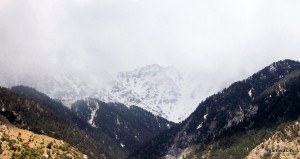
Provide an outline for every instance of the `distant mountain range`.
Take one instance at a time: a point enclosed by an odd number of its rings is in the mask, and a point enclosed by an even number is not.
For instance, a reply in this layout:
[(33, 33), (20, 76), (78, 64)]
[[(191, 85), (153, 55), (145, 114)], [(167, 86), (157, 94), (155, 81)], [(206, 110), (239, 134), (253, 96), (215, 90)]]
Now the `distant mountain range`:
[(177, 122), (184, 120), (190, 114), (194, 111), (199, 103), (208, 96), (219, 90), (220, 86), (213, 84), (208, 85), (204, 83), (195, 75), (181, 73), (172, 67), (162, 67), (158, 65), (150, 65), (131, 71), (123, 72), (119, 72), (116, 77), (104, 72), (95, 74), (83, 75), (79, 73), (68, 73), (68, 74), (56, 72), (52, 73), (46, 72), (39, 74), (32, 73), (24, 74), (17, 74), (7, 70), (0, 69), (0, 86), (9, 87), (20, 85), (24, 85), (32, 87), (46, 94), (52, 98), (60, 100), (67, 106), (69, 107), (78, 100), (82, 100), (92, 98), (105, 102), (117, 102), (122, 103), (128, 106), (134, 105), (139, 107), (172, 121)]
[[(185, 80), (189, 78), (183, 76), (171, 67), (161, 67), (157, 65), (152, 65), (132, 71), (119, 73), (117, 77), (113, 79), (108, 75), (100, 81), (87, 77), (91, 84), (73, 76), (64, 76), (52, 77), (42, 76), (35, 85), (50, 91), (51, 96), (64, 97), (65, 103), (70, 99), (70, 107), (65, 107), (60, 100), (55, 100), (31, 87), (25, 86), (15, 86), (9, 89), (0, 87), (0, 120), (8, 122), (7, 125), (12, 124), (19, 133), (28, 130), (34, 133), (44, 135), (47, 140), (48, 136), (69, 143), (74, 156), (78, 154), (82, 158), (85, 154), (92, 159), (110, 158), (123, 159), (127, 158), (134, 159), (180, 159), (209, 158), (215, 159), (224, 158), (238, 159), (243, 158), (281, 158), (285, 157), (294, 158), (299, 157), (300, 131), (300, 63), (292, 60), (286, 60), (273, 63), (244, 80), (236, 82), (202, 101), (194, 111), (184, 120), (177, 124), (160, 117), (178, 113), (174, 107), (180, 102), (186, 94), (191, 95), (187, 90), (197, 90), (199, 87), (188, 87)], [(31, 80), (23, 77), (14, 78), (6, 74), (1, 74), (2, 85), (12, 85), (20, 80), (22, 81)], [(3, 152), (0, 146), (0, 152), (14, 153), (22, 154), (22, 149), (14, 149), (13, 136), (4, 142), (6, 146)], [(44, 145), (43, 149), (34, 147), (29, 150), (33, 153), (43, 150), (47, 151), (49, 148)], [(97, 89), (91, 87), (98, 84), (109, 83), (105, 89)], [(57, 150), (60, 154), (67, 155), (61, 143)], [(190, 108), (194, 107), (184, 105), (177, 109)], [(99, 97), (100, 93), (107, 92), (106, 96)], [(188, 96), (192, 99), (197, 100), (197, 96)], [(3, 132), (11, 133), (3, 127)], [(60, 155), (49, 151), (51, 155)], [(45, 85), (38, 83), (44, 80)], [(113, 101), (117, 98), (121, 103)], [(151, 107), (156, 104), (161, 106)], [(144, 109), (151, 110), (154, 114)], [(22, 139), (17, 139), (19, 144)], [(88, 96), (92, 92), (96, 94)]]

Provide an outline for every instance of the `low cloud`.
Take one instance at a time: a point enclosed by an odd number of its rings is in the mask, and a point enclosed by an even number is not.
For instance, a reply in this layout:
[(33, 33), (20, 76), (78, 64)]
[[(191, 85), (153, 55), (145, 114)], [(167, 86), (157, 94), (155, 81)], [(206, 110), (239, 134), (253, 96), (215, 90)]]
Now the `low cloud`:
[(205, 72), (216, 78), (232, 79), (234, 80), (246, 77), (272, 62), (288, 58), (296, 60), (300, 60), (300, 29), (300, 14), (299, 10), (300, 2), (296, 0), (285, 1), (269, 0), (264, 1), (256, 0), (241, 1), (237, 0), (227, 1), (215, 0), (211, 1), (193, 0), (186, 1), (174, 0), (113, 0), (109, 1), (99, 0), (29, 0), (25, 1), (9, 0), (0, 0), (0, 61), (2, 65), (24, 72), (35, 70), (47, 70), (99, 72), (103, 71), (114, 72), (131, 69), (145, 65), (155, 63), (165, 66), (172, 65), (183, 71)]

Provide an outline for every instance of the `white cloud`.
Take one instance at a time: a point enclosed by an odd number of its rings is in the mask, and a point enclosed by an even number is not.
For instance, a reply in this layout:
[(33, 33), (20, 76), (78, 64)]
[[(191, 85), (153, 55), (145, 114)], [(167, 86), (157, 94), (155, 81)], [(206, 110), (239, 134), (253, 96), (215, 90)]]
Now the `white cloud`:
[(0, 0), (0, 61), (20, 69), (27, 69), (32, 67), (59, 68), (63, 70), (84, 70), (94, 72), (106, 70), (111, 71), (125, 70), (148, 64), (157, 63), (163, 65), (173, 65), (183, 70), (190, 70), (204, 72), (209, 72), (213, 75), (225, 78), (239, 78), (248, 76), (271, 62), (288, 58), (300, 61), (300, 33), (299, 29), (300, 23), (300, 2), (296, 0), (281, 1), (275, 0), (247, 0), (243, 1), (237, 0), (226, 1), (218, 0), (207, 1), (199, 0), (111, 0), (107, 1), (101, 0), (30, 0), (26, 1), (8, 0)]

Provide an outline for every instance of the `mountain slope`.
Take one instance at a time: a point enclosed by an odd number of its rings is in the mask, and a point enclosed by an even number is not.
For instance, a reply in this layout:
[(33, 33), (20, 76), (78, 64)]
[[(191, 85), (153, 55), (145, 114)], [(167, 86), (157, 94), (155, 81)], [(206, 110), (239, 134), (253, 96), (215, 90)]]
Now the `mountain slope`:
[(128, 107), (122, 104), (118, 103), (105, 103), (95, 99), (89, 98), (91, 99), (82, 100), (75, 102), (72, 106), (71, 110), (76, 113), (79, 117), (88, 123), (97, 130), (105, 133), (112, 138), (113, 138), (119, 143), (120, 147), (128, 152), (132, 152), (138, 148), (147, 141), (152, 138), (159, 133), (171, 127), (174, 123), (168, 121), (158, 116), (156, 116), (138, 107), (134, 106)]
[[(8, 89), (4, 88), (0, 88), (0, 114), (7, 118), (10, 122), (20, 128), (32, 131), (35, 133), (42, 134), (62, 140), (66, 141), (76, 147), (81, 151), (88, 155), (90, 159), (91, 158), (103, 158), (107, 157), (112, 158), (116, 158), (124, 156), (124, 152), (116, 147), (115, 151), (111, 152), (105, 145), (100, 144), (96, 141), (85, 131), (90, 129), (89, 128), (83, 129), (82, 125), (78, 125), (73, 121), (77, 121), (77, 123), (82, 123), (81, 119), (78, 118), (74, 120), (76, 116), (70, 118), (67, 112), (66, 108), (59, 103), (52, 100), (48, 97), (44, 95), (37, 92), (33, 93), (42, 96), (38, 100), (28, 96), (21, 93), (15, 93)], [(32, 92), (36, 91), (27, 87), (15, 87), (14, 90), (16, 92), (22, 90), (24, 94), (24, 92)], [(102, 138), (104, 138), (113, 143), (107, 135)], [(63, 112), (57, 111), (59, 110), (63, 110)]]
[[(261, 102), (255, 103), (262, 95), (266, 93), (270, 98), (275, 96), (265, 91), (274, 87), (274, 84), (282, 79), (288, 78), (287, 76), (292, 72), (300, 69), (300, 63), (289, 60), (284, 60), (272, 64), (245, 80), (233, 84), (228, 88), (208, 98), (203, 102), (199, 104), (198, 108), (184, 121), (180, 124), (173, 127), (146, 144), (143, 148), (137, 151), (130, 156), (132, 158), (157, 158), (161, 157), (168, 158), (179, 158), (184, 153), (192, 151), (194, 145), (199, 145), (213, 141), (218, 139), (225, 134), (230, 134), (240, 129), (243, 130), (254, 124), (259, 124), (262, 119), (258, 120), (254, 123), (250, 122), (254, 117), (261, 118), (266, 117), (260, 114), (262, 108), (265, 108)], [(265, 121), (273, 123), (278, 119), (275, 115), (265, 114), (270, 118)], [(280, 92), (284, 92), (281, 85), (280, 85), (274, 95), (281, 95)], [(289, 113), (287, 116), (281, 116), (285, 119), (291, 116)], [(275, 112), (278, 111), (285, 107), (279, 107)], [(292, 112), (288, 109), (293, 109), (288, 107), (286, 112)], [(297, 106), (292, 108), (297, 110), (298, 110)]]
[[(256, 153), (258, 149), (262, 155), (260, 158), (265, 158), (269, 155), (273, 156), (272, 152), (268, 152), (268, 148), (279, 149), (287, 148), (283, 145), (291, 145), (289, 148), (296, 150), (297, 146), (292, 144), (292, 140), (297, 141), (299, 130), (295, 124), (290, 121), (294, 121), (300, 116), (300, 99), (299, 95), (300, 89), (300, 71), (294, 71), (269, 88), (253, 101), (253, 104), (258, 106), (257, 114), (248, 120), (246, 120), (223, 132), (215, 141), (210, 144), (211, 148), (215, 150), (214, 152), (209, 152), (196, 150), (199, 157), (204, 155), (210, 158), (213, 156), (216, 158), (230, 154), (232, 158), (243, 158), (249, 155), (254, 155), (252, 149)], [(216, 145), (223, 145), (221, 147)], [(285, 140), (287, 137), (288, 141)]]
[[(69, 125), (76, 125), (78, 131), (80, 131), (89, 137), (100, 150), (97, 151), (105, 153), (107, 157), (114, 158), (125, 158), (129, 153), (134, 151), (147, 141), (159, 133), (171, 127), (174, 123), (168, 121), (160, 117), (154, 115), (138, 107), (132, 106), (129, 108), (123, 104), (115, 103), (108, 103), (108, 104), (92, 98), (78, 101), (73, 104), (72, 109), (63, 106), (62, 103), (53, 100), (47, 96), (31, 88), (24, 86), (12, 87), (12, 91), (16, 93), (21, 94), (36, 101), (45, 106), (59, 118), (63, 122), (68, 122)], [(43, 131), (49, 131), (45, 125), (37, 127), (47, 129)], [(63, 133), (65, 129), (58, 130)], [(84, 147), (84, 143), (78, 147)]]

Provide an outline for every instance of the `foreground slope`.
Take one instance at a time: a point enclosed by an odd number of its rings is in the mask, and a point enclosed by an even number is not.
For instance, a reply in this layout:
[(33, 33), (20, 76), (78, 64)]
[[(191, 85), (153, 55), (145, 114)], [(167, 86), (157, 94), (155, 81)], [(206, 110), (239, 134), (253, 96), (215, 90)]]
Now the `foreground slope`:
[[(296, 86), (290, 86), (289, 89), (285, 86), (281, 84), (276, 86), (277, 81), (288, 79), (291, 75), (297, 77), (297, 73), (293, 72), (300, 69), (300, 63), (289, 60), (284, 60), (272, 64), (245, 80), (233, 84), (228, 88), (208, 98), (198, 106), (195, 112), (180, 124), (173, 127), (146, 144), (143, 148), (137, 151), (130, 156), (132, 158), (181, 158), (192, 154), (200, 153), (206, 149), (209, 143), (231, 135), (239, 131), (244, 131), (254, 128), (260, 128), (267, 125), (275, 123), (279, 120), (293, 120), (297, 118), (299, 114), (299, 109), (297, 106), (299, 101), (297, 93), (292, 91)], [(275, 104), (279, 99), (273, 97), (281, 97), (290, 92), (294, 96), (288, 96), (296, 99), (288, 106)], [(283, 99), (282, 104), (286, 104), (288, 100)], [(244, 153), (249, 153), (250, 149), (248, 148)], [(224, 141), (225, 144), (230, 142)], [(272, 101), (274, 103), (267, 103)], [(298, 82), (291, 84), (294, 85)]]
[(300, 127), (299, 120), (300, 122), (299, 118), (298, 120), (294, 122), (285, 123), (281, 124), (275, 131), (273, 131), (269, 138), (264, 138), (261, 143), (257, 144), (257, 146), (253, 149), (249, 153), (246, 158), (248, 159), (259, 158), (295, 158), (295, 159), (300, 157)]
[(0, 115), (0, 137), (1, 139), (0, 158), (4, 159), (8, 159), (15, 158), (13, 159), (24, 158), (62, 158), (83, 159), (87, 159), (87, 156), (83, 154), (77, 149), (71, 146), (67, 143), (61, 140), (59, 140), (43, 135), (34, 134), (34, 133), (26, 130), (20, 129), (9, 123), (6, 118)]

